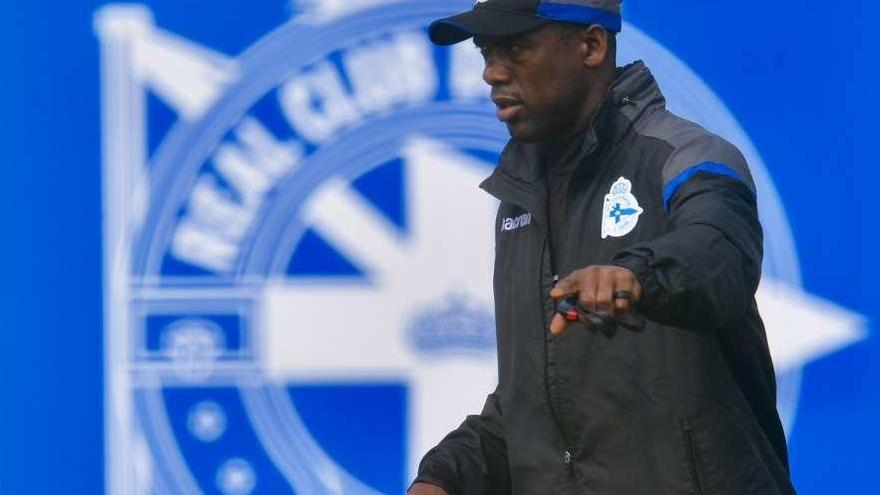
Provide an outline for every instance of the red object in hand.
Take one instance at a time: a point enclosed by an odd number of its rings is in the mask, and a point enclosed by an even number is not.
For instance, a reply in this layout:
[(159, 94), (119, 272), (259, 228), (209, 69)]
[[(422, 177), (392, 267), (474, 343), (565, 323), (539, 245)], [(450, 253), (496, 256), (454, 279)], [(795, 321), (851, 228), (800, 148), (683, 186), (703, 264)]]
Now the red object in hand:
[(580, 316), (579, 312), (577, 308), (573, 303), (568, 300), (562, 300), (557, 303), (557, 312), (562, 316), (569, 322), (580, 322)]

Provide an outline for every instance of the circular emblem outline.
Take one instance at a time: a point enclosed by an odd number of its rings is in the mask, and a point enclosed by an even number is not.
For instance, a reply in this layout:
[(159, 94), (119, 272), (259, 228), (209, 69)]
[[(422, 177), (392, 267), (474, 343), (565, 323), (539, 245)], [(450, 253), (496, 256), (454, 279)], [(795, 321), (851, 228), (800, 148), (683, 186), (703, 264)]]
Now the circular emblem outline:
[[(217, 142), (222, 138), (222, 133), (225, 132), (220, 122), (233, 122), (247, 111), (248, 107), (242, 107), (240, 102), (238, 106), (240, 112), (238, 112), (239, 117), (235, 117), (237, 112), (229, 110), (236, 108), (236, 105), (226, 105), (231, 99), (221, 99), (220, 104), (209, 112), (203, 120), (187, 129), (183, 135), (170, 133), (168, 138), (157, 156), (156, 164), (160, 164), (164, 163), (169, 164), (173, 162), (178, 165), (177, 158), (186, 157), (185, 163), (194, 163), (198, 162), (202, 163), (205, 161), (193, 158), (201, 154), (205, 157), (211, 148), (205, 142), (213, 140), (210, 138), (192, 140), (184, 135), (192, 131), (203, 136), (214, 136), (214, 141)], [(171, 175), (171, 168), (167, 167), (157, 167), (157, 171), (160, 175), (160, 182), (153, 191), (162, 191), (165, 186), (169, 191), (175, 190), (179, 193), (185, 194), (186, 189), (192, 185), (191, 181), (187, 183), (185, 179), (186, 173), (181, 176), (176, 175), (181, 171), (178, 167), (175, 171), (174, 176)], [(154, 228), (161, 225), (161, 218), (171, 218), (175, 216), (176, 212), (172, 210), (159, 208), (165, 212), (152, 219), (153, 223), (151, 224)], [(431, 12), (428, 15), (432, 17), (438, 15), (447, 13), (448, 9), (448, 5), (441, 8), (438, 2), (430, 8), (424, 10)], [(153, 249), (159, 246), (153, 243), (151, 248), (146, 248), (141, 250), (141, 255), (148, 255), (148, 253), (165, 252), (164, 248), (157, 251)], [(155, 263), (140, 264), (140, 266), (147, 269), (143, 273), (157, 273), (147, 266), (158, 267)], [(270, 35), (265, 41), (258, 44), (255, 48), (267, 46), (272, 41), (278, 41), (270, 39), (274, 35)], [(228, 94), (232, 94), (236, 92), (240, 94), (249, 86), (243, 87), (231, 88)], [(477, 105), (467, 111), (476, 114), (481, 113), (484, 109)], [(327, 31), (334, 32), (332, 28), (336, 28), (337, 34), (344, 22), (328, 27)], [(248, 53), (242, 56), (243, 67), (248, 65), (248, 57), (245, 55), (252, 55), (251, 50)], [(485, 129), (484, 139), (495, 140), (488, 136), (496, 133), (487, 129)], [(142, 241), (154, 240), (161, 236), (147, 236)], [(175, 140), (179, 153), (174, 153), (169, 150), (174, 148)], [(313, 180), (320, 182), (330, 175), (328, 175), (323, 178), (315, 176)], [(250, 78), (245, 81), (252, 86), (256, 78)], [(196, 173), (200, 164), (197, 164), (195, 169), (191, 171), (192, 175)], [(249, 62), (257, 63), (260, 58), (254, 58)], [(378, 17), (378, 15), (374, 15), (371, 19), (372, 23)], [(144, 261), (148, 260), (149, 256), (138, 258)], [(383, 7), (372, 14), (384, 9), (390, 11), (391, 9)], [(466, 136), (462, 135), (460, 140), (467, 141)], [(198, 146), (192, 147), (194, 142), (202, 143)], [(139, 242), (138, 246), (146, 246), (145, 242)], [(637, 221), (637, 215), (635, 221), (630, 229), (634, 228)], [(170, 144), (171, 148), (166, 148), (165, 144)], [(352, 22), (353, 26), (361, 23)], [(199, 147), (202, 151), (193, 150)], [(174, 200), (168, 203), (174, 205)], [(184, 129), (175, 129), (174, 132)], [(153, 230), (154, 233), (161, 229)], [(169, 155), (174, 158), (168, 159)], [(176, 184), (178, 187), (171, 187)], [(185, 184), (183, 188), (179, 186)], [(149, 228), (145, 231), (150, 232)], [(244, 73), (248, 73), (246, 69)]]

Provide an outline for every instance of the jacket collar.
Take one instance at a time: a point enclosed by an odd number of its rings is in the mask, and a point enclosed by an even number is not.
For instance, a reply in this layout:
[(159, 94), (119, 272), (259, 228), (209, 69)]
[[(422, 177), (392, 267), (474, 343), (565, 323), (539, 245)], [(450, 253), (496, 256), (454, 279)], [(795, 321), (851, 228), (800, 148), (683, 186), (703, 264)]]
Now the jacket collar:
[(578, 146), (581, 159), (589, 155), (601, 144), (614, 144), (649, 110), (665, 107), (665, 100), (652, 74), (641, 60), (617, 69), (617, 75), (590, 126), (587, 130), (561, 143), (557, 140), (549, 142), (523, 143), (511, 139), (502, 154), (499, 165), (490, 177), (479, 186), (499, 199), (519, 205), (531, 212), (537, 221), (544, 222), (546, 209), (545, 162), (548, 146)]

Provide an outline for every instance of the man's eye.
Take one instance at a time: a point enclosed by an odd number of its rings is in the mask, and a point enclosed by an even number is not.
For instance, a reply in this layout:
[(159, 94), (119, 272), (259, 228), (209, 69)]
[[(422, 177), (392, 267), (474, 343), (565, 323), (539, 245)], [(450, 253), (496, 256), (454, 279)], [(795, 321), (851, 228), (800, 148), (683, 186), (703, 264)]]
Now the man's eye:
[(526, 46), (523, 44), (515, 43), (508, 45), (507, 50), (511, 58), (518, 58), (522, 56), (526, 51)]

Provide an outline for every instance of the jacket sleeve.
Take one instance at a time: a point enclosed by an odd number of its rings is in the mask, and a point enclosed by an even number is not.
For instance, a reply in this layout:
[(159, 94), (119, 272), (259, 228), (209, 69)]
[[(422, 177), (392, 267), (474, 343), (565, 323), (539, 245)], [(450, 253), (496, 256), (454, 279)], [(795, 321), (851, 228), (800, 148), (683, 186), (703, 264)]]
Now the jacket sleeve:
[(506, 443), (504, 439), (501, 424), (501, 412), (494, 392), (488, 396), (483, 409), (479, 415), (468, 416), (460, 426), (449, 434), (435, 447), (426, 454), (420, 464), (415, 482), (421, 482), (433, 484), (445, 489), (451, 495), (484, 495), (510, 493), (510, 487)]
[(666, 234), (652, 241), (636, 245), (619, 253), (612, 263), (627, 268), (635, 274), (643, 286), (643, 294), (640, 306), (646, 317), (659, 323), (694, 330), (713, 330), (723, 326), (741, 315), (752, 305), (761, 274), (763, 252), (761, 227), (758, 218), (754, 184), (744, 159), (735, 147), (715, 136), (706, 136), (675, 151), (665, 165), (662, 174), (664, 206), (668, 211), (668, 225)]

